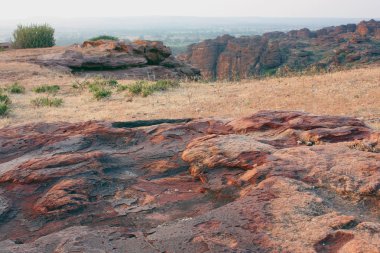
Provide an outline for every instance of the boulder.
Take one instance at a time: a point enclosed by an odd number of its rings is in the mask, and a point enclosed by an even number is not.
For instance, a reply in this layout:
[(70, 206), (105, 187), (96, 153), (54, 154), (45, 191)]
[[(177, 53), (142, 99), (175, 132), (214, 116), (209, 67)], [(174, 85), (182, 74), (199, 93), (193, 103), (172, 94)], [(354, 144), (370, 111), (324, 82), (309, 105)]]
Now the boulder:
[(162, 42), (158, 41), (148, 41), (138, 40), (133, 43), (134, 50), (141, 54), (143, 54), (147, 60), (149, 64), (153, 65), (157, 65), (159, 64), (170, 56), (172, 55), (171, 49), (165, 46)]
[[(86, 41), (80, 46), (73, 46), (66, 48), (62, 48), (56, 52), (30, 56), (27, 61), (59, 70), (64, 69), (76, 73), (113, 76), (123, 78), (125, 76), (130, 77), (143, 78), (143, 79), (156, 77), (179, 78), (197, 78), (200, 71), (175, 58), (172, 54), (171, 50), (159, 41), (146, 41), (140, 40), (130, 43), (126, 43), (122, 41), (102, 40), (98, 41)], [(153, 68), (157, 73), (149, 75), (148, 68)], [(181, 70), (187, 68), (186, 72)]]

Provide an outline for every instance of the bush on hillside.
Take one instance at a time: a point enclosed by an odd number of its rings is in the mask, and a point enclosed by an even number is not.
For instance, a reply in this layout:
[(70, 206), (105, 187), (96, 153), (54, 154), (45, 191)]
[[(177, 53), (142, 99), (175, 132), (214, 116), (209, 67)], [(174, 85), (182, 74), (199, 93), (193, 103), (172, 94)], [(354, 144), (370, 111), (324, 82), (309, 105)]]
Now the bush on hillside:
[(103, 35), (99, 36), (89, 39), (89, 41), (93, 41), (104, 40), (109, 40), (118, 41), (119, 39), (119, 38), (112, 36), (106, 35)]
[(55, 45), (54, 32), (56, 31), (52, 27), (47, 24), (41, 25), (37, 25), (33, 24), (28, 26), (19, 25), (13, 34), (13, 48), (38, 48), (51, 47)]

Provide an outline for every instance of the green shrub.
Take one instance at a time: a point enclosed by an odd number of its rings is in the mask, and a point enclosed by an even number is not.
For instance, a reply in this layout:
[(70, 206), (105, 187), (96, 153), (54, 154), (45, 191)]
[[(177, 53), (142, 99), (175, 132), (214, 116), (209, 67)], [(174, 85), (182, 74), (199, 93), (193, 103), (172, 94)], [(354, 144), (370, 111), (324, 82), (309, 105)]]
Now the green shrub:
[(0, 103), (6, 104), (10, 104), (11, 102), (11, 101), (7, 95), (3, 94), (0, 93)]
[(119, 39), (119, 38), (112, 36), (106, 35), (103, 35), (99, 36), (89, 39), (89, 41), (93, 41), (104, 40), (109, 40), (118, 41)]
[(7, 113), (9, 112), (9, 105), (7, 103), (1, 102), (0, 103), (0, 116), (4, 116), (8, 114)]
[(58, 107), (62, 105), (63, 103), (63, 99), (59, 98), (58, 98), (41, 97), (31, 100), (32, 105), (39, 107)]
[(52, 86), (46, 85), (40, 85), (42, 86), (35, 87), (33, 90), (34, 92), (39, 93), (50, 93), (54, 94), (58, 92), (60, 90), (60, 86), (56, 85), (50, 85)]
[(13, 48), (38, 48), (51, 47), (55, 45), (54, 32), (56, 31), (52, 27), (47, 24), (41, 25), (37, 25), (33, 24), (28, 26), (19, 25), (13, 34)]
[(7, 90), (11, 93), (16, 94), (20, 94), (25, 92), (25, 87), (22, 86), (16, 82), (12, 84)]

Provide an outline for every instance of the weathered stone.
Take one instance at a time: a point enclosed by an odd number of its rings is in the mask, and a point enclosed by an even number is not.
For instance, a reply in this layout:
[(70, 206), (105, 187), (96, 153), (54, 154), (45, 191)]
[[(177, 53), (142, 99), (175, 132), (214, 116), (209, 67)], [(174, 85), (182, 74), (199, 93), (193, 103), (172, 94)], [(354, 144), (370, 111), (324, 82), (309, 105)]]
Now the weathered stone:
[(249, 117), (231, 120), (215, 119), (145, 121), (112, 124), (106, 122), (31, 124), (0, 129), (0, 253), (91, 252), (369, 252), (376, 252), (380, 247), (379, 199), (380, 195), (380, 133), (371, 129), (359, 120), (347, 117), (317, 116), (301, 112), (261, 111)]
[(10, 59), (13, 61), (25, 61), (55, 69), (60, 71), (64, 70), (78, 74), (84, 73), (86, 75), (102, 75), (109, 77), (135, 79), (156, 79), (165, 78), (176, 79), (185, 77), (195, 79), (199, 76), (199, 70), (196, 69), (175, 58), (172, 54), (171, 50), (159, 41), (144, 41), (140, 40), (130, 43), (126, 43), (122, 41), (102, 40), (97, 41), (86, 41), (80, 46), (75, 45), (70, 47), (59, 47), (51, 49), (46, 49), (46, 54), (40, 52), (44, 49), (35, 50), (37, 54), (33, 54), (33, 49), (29, 55), (20, 59)]
[(0, 220), (2, 216), (3, 215), (7, 213), (7, 210), (8, 212), (10, 208), (10, 204), (8, 200), (4, 197), (0, 195)]

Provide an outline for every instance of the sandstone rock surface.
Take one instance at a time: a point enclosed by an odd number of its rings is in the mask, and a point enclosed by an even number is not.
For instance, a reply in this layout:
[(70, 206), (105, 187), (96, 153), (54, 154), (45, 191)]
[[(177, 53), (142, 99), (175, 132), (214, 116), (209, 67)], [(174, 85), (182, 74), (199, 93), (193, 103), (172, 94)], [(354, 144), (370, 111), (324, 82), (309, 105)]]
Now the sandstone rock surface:
[(113, 123), (103, 122), (33, 124), (0, 129), (0, 253), (83, 252), (297, 252), (380, 252), (380, 133), (371, 129), (359, 120), (347, 117), (317, 116), (301, 112), (261, 111), (249, 117), (238, 119), (199, 119), (156, 122)]
[(81, 45), (49, 49), (28, 50), (31, 52), (20, 57), (13, 57), (8, 61), (20, 61), (33, 63), (62, 71), (73, 72), (79, 74), (83, 73), (89, 76), (89, 74), (110, 76), (118, 78), (140, 79), (191, 78), (196, 78), (200, 75), (198, 70), (176, 59), (172, 55), (171, 49), (167, 47), (160, 41), (148, 41), (138, 40), (131, 43), (127, 43), (122, 41), (101, 40), (97, 41), (86, 41)]
[(346, 66), (376, 62), (380, 61), (380, 21), (371, 20), (355, 24), (351, 24), (334, 27), (329, 27), (314, 31), (306, 29), (291, 31), (287, 33), (281, 32), (273, 32), (251, 37), (245, 36), (237, 38), (227, 35), (189, 46), (188, 52), (179, 58), (200, 69), (204, 79), (226, 79), (235, 80), (257, 76), (277, 74), (285, 74), (292, 71), (309, 70), (317, 71), (334, 69)]

